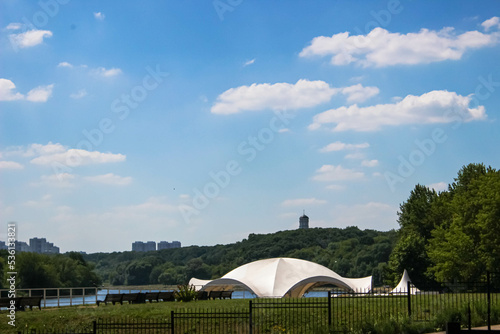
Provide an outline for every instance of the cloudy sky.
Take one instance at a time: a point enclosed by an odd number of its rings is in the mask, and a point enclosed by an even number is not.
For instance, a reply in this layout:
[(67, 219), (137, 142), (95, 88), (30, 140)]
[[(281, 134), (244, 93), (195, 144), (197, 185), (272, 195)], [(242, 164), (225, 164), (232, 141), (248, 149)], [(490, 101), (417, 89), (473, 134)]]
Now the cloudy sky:
[(312, 227), (342, 227), (351, 226), (381, 230), (397, 228), (397, 210), (417, 182), (443, 191), (463, 165), (478, 161), (500, 169), (499, 141), (500, 69), (500, 1), (259, 1), (237, 0), (193, 1), (126, 1), (114, 2), (66, 0), (36, 1), (5, 0), (0, 3), (0, 217), (0, 239), (5, 240), (7, 222), (18, 222), (18, 240), (43, 236), (60, 247), (63, 252), (72, 250), (92, 252), (130, 250), (132, 241), (181, 241), (183, 245), (210, 245), (235, 242), (253, 234), (298, 228), (298, 218), (305, 209)]

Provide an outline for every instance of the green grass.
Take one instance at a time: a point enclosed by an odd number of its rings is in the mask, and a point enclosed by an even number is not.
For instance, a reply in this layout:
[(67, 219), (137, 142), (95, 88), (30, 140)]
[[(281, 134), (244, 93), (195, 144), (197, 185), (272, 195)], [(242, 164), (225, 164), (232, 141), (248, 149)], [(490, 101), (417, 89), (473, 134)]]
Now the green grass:
[[(412, 296), (412, 318), (408, 317), (407, 300), (404, 296), (337, 297), (332, 299), (332, 321), (337, 331), (348, 333), (425, 333), (443, 330), (447, 321), (460, 321), (464, 326), (468, 319), (468, 306), (470, 302), (472, 326), (486, 325), (486, 297), (482, 295), (443, 294), (427, 296)], [(222, 311), (249, 311), (249, 299), (234, 299), (186, 302), (166, 302), (139, 304), (105, 305), (98, 307), (93, 305), (53, 308), (46, 308), (16, 312), (16, 329), (8, 325), (7, 311), (0, 311), (0, 333), (16, 333), (20, 330), (43, 329), (58, 331), (73, 330), (77, 331), (90, 330), (93, 321), (99, 319), (111, 321), (124, 318), (163, 321), (169, 322), (171, 311), (197, 311), (201, 310)], [(254, 333), (288, 333), (321, 332), (318, 328), (325, 327), (328, 312), (325, 308), (315, 309), (307, 304), (320, 301), (324, 304), (327, 298), (307, 298), (299, 300), (307, 305), (301, 309), (290, 309), (286, 310), (278, 308), (253, 309), (256, 325), (259, 329)], [(492, 323), (500, 323), (500, 295), (496, 294), (492, 296)], [(264, 302), (285, 303), (292, 300), (288, 299), (268, 300), (255, 299), (254, 303)], [(245, 320), (240, 320), (236, 326), (244, 326)], [(228, 326), (230, 320), (221, 320)]]
[(57, 307), (43, 308), (40, 312), (38, 309), (16, 312), (16, 326), (15, 330), (8, 324), (7, 311), (4, 310), (0, 312), (0, 333), (17, 333), (18, 330), (45, 329), (49, 329), (57, 331), (73, 330), (82, 331), (85, 327), (90, 328), (93, 321), (99, 318), (106, 320), (119, 319), (127, 317), (141, 319), (169, 320), (171, 311), (182, 309), (203, 309), (234, 310), (244, 308), (248, 308), (248, 300), (236, 300), (222, 300), (198, 301), (186, 303), (178, 302), (165, 302), (141, 304), (130, 304), (102, 305), (98, 307), (94, 305), (78, 306), (55, 308)]

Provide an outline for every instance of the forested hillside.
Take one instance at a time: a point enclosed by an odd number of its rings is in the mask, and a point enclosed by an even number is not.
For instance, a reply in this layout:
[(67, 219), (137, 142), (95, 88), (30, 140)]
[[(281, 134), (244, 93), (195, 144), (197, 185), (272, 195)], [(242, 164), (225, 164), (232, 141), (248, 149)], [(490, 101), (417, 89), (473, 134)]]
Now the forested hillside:
[(127, 284), (131, 285), (150, 284), (177, 284), (186, 282), (192, 277), (203, 279), (218, 278), (236, 267), (256, 260), (275, 257), (292, 257), (312, 261), (323, 265), (346, 277), (360, 277), (374, 275), (374, 284), (382, 284), (382, 273), (387, 264), (391, 252), (396, 241), (396, 231), (382, 232), (371, 230), (360, 230), (356, 227), (348, 227), (344, 229), (332, 228), (319, 228), (284, 231), (266, 235), (250, 234), (248, 238), (234, 244), (199, 247), (195, 246), (144, 253), (124, 252), (107, 254), (101, 253), (86, 255), (86, 259), (95, 263), (97, 272), (105, 281), (115, 285)]

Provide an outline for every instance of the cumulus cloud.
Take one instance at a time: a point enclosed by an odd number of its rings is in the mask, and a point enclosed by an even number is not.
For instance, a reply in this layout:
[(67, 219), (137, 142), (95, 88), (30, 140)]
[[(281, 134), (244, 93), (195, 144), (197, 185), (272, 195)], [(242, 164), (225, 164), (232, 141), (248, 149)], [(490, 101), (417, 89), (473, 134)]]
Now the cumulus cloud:
[(22, 28), (23, 26), (23, 24), (19, 23), (10, 23), (10, 25), (9, 23), (5, 29), (8, 30), (18, 30)]
[(334, 88), (331, 88), (325, 81), (312, 81), (301, 79), (294, 84), (286, 83), (281, 83), (271, 84), (267, 83), (261, 84), (253, 84), (250, 86), (241, 86), (236, 88), (232, 88), (219, 95), (216, 102), (211, 109), (211, 112), (215, 114), (234, 114), (245, 110), (250, 111), (254, 111), (268, 109), (276, 110), (297, 109), (312, 107), (329, 101), (333, 95), (338, 91)]
[(478, 106), (475, 108), (469, 107), (472, 97), (459, 95), (454, 92), (442, 91), (432, 91), (419, 96), (409, 95), (399, 102), (391, 104), (383, 104), (365, 107), (360, 107), (356, 105), (329, 110), (314, 116), (313, 122), (309, 127), (310, 130), (315, 130), (326, 124), (334, 124), (332, 131), (344, 131), (348, 130), (359, 131), (374, 131), (379, 130), (384, 126), (395, 126), (407, 124), (436, 124), (450, 123), (459, 121), (466, 122), (476, 120), (483, 120), (487, 118), (484, 106)]
[(379, 94), (379, 88), (375, 87), (365, 87), (360, 84), (357, 84), (352, 86), (343, 88), (340, 89), (341, 93), (347, 97), (347, 102), (352, 103), (362, 103), (370, 98)]
[(16, 86), (11, 80), (0, 78), (0, 101), (4, 101), (25, 100), (32, 102), (45, 102), (51, 97), (54, 85), (53, 84), (49, 85), (39, 86), (29, 91), (26, 96), (16, 91)]
[(17, 162), (11, 161), (0, 161), (0, 169), (23, 169), (24, 167), (23, 165)]
[[(498, 34), (485, 34), (478, 31), (469, 31), (462, 34), (456, 34), (453, 28), (447, 27), (439, 31), (423, 29), (416, 33), (403, 34), (399, 33), (392, 33), (378, 26), (366, 35), (351, 35), (347, 32), (335, 34), (330, 37), (326, 36), (315, 37), (308, 46), (301, 51), (300, 57), (331, 57), (331, 64), (336, 65), (358, 64), (364, 67), (383, 67), (400, 64), (405, 65), (423, 64), (448, 60), (459, 60), (467, 50), (480, 48), (496, 44), (499, 38)], [(495, 20), (486, 24), (485, 28), (494, 26)]]
[(16, 152), (26, 157), (32, 157), (38, 155), (49, 155), (64, 152), (68, 149), (59, 143), (54, 143), (50, 142), (47, 144), (42, 144), (34, 143), (30, 145), (26, 148), (18, 148)]
[(14, 83), (10, 80), (2, 78), (0, 78), (0, 101), (9, 101), (20, 100), (24, 98), (24, 97), (21, 93), (17, 92), (16, 91), (16, 87)]
[(99, 67), (93, 71), (94, 74), (99, 76), (106, 77), (113, 77), (118, 75), (122, 73), (122, 70), (118, 68), (115, 68), (107, 69), (103, 67)]
[(364, 177), (364, 173), (355, 171), (353, 170), (344, 168), (340, 165), (337, 166), (333, 165), (324, 165), (316, 171), (316, 175), (313, 176), (313, 180), (317, 181), (330, 182), (343, 181), (359, 179)]
[(500, 18), (498, 17), (493, 17), (485, 21), (481, 24), (485, 31), (488, 31), (492, 28), (496, 27), (497, 29), (500, 28)]
[(230, 89), (219, 95), (216, 102), (211, 108), (211, 112), (217, 114), (232, 114), (244, 111), (255, 111), (268, 109), (275, 110), (290, 110), (314, 107), (318, 105), (329, 101), (335, 94), (343, 94), (346, 98), (348, 103), (363, 102), (379, 93), (378, 87), (365, 87), (360, 84), (347, 87), (336, 88), (323, 81), (311, 81), (304, 79), (300, 79), (294, 84), (287, 83), (263, 84), (253, 84), (249, 86), (242, 86)]
[(339, 141), (337, 141), (329, 144), (319, 150), (323, 153), (328, 152), (336, 151), (349, 150), (361, 149), (368, 148), (370, 145), (367, 143), (353, 144), (344, 143)]
[(74, 66), (68, 62), (61, 62), (56, 66), (58, 67), (62, 67), (73, 68)]
[(11, 43), (15, 46), (19, 48), (27, 48), (35, 46), (39, 44), (43, 43), (44, 38), (52, 37), (53, 33), (47, 30), (40, 30), (35, 29), (24, 32), (16, 34), (12, 34), (9, 36)]
[(90, 151), (79, 149), (68, 149), (64, 152), (46, 155), (42, 155), (31, 160), (30, 163), (38, 165), (50, 165), (54, 163), (59, 163), (71, 167), (75, 167), (83, 165), (96, 164), (109, 163), (122, 162), (126, 160), (126, 156), (122, 154), (104, 153), (96, 151)]
[(33, 102), (45, 102), (51, 97), (54, 85), (55, 84), (50, 84), (52, 85), (39, 86), (31, 90), (27, 93), (26, 100)]
[(112, 173), (108, 173), (108, 174), (93, 176), (91, 176), (84, 178), (88, 181), (95, 183), (103, 184), (107, 185), (122, 186), (128, 185), (132, 182), (132, 178), (130, 177), (124, 177), (116, 175)]
[(304, 207), (302, 206), (320, 205), (325, 204), (328, 202), (326, 200), (322, 200), (314, 198), (303, 198), (301, 199), (289, 199), (282, 202), (281, 205), (285, 207), (294, 207), (299, 206)]

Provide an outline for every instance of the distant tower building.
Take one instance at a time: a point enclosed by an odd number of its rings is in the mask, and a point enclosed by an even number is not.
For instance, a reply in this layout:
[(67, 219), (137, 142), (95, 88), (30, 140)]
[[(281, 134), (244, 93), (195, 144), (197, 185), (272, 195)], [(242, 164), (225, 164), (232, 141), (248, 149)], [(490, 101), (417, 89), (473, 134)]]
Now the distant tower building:
[(309, 217), (305, 215), (305, 210), (303, 214), (299, 219), (299, 229), (308, 229), (309, 227)]
[(132, 251), (141, 252), (143, 252), (145, 247), (144, 244), (144, 242), (140, 241), (135, 241), (132, 245)]
[(148, 252), (149, 251), (156, 251), (156, 242), (154, 241), (148, 241), (145, 243), (145, 247), (144, 251)]

